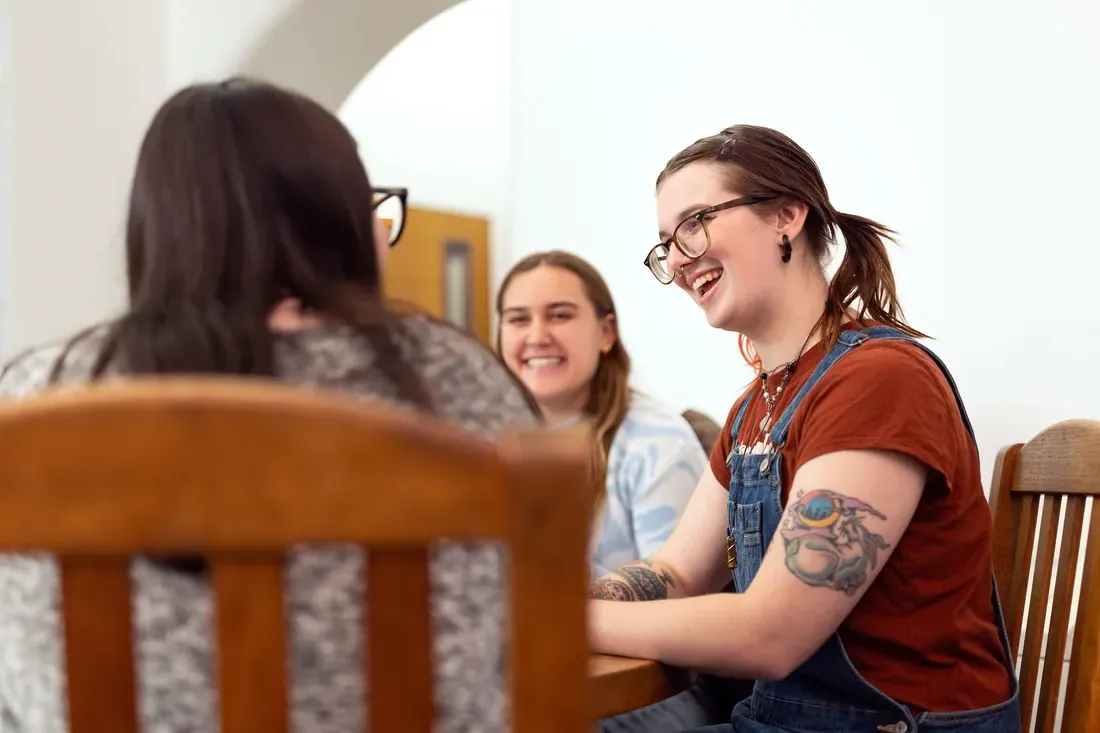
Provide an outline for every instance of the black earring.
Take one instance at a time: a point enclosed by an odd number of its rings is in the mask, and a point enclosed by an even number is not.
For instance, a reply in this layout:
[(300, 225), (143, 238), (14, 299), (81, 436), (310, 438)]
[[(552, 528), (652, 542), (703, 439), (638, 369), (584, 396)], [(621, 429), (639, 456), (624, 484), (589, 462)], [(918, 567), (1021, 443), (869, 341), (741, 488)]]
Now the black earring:
[(784, 234), (782, 237), (782, 247), (783, 251), (782, 256), (782, 262), (789, 263), (792, 256), (792, 247), (788, 236)]

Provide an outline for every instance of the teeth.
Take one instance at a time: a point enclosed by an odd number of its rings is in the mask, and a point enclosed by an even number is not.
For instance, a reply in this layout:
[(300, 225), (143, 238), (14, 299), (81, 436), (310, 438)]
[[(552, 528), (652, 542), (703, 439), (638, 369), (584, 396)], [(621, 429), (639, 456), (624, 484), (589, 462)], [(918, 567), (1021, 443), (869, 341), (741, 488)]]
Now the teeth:
[(525, 360), (526, 366), (533, 368), (539, 368), (556, 366), (561, 364), (564, 360), (563, 358), (542, 357), (538, 358), (532, 358)]
[(691, 284), (692, 288), (697, 291), (706, 283), (715, 280), (721, 276), (721, 270), (712, 270), (696, 278)]

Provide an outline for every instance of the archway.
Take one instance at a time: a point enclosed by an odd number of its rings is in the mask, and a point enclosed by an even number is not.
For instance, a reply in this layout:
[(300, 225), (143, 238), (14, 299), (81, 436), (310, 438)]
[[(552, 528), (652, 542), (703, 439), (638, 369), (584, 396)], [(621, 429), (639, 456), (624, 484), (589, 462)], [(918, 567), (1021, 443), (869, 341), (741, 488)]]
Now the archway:
[(241, 63), (241, 73), (264, 78), (307, 94), (335, 112), (356, 85), (373, 66), (406, 36), (428, 20), (462, 0), (403, 0), (393, 3), (382, 0), (301, 0), (256, 43)]

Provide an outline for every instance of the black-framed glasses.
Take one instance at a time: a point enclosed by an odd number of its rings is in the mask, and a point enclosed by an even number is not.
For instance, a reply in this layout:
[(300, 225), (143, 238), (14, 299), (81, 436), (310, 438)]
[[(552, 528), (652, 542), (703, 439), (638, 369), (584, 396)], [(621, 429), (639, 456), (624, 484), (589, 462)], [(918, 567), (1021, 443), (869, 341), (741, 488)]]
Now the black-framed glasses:
[(396, 245), (404, 230), (406, 221), (408, 188), (375, 187), (374, 192), (373, 208), (378, 218), (387, 230), (389, 237), (388, 246), (392, 248)]
[(706, 224), (707, 220), (719, 212), (764, 201), (776, 197), (775, 196), (743, 196), (703, 209), (679, 223), (670, 237), (652, 248), (644, 260), (645, 265), (662, 284), (670, 284), (675, 278), (675, 274), (668, 268), (668, 257), (674, 244), (685, 257), (693, 260), (702, 257), (709, 249), (711, 243), (710, 234)]

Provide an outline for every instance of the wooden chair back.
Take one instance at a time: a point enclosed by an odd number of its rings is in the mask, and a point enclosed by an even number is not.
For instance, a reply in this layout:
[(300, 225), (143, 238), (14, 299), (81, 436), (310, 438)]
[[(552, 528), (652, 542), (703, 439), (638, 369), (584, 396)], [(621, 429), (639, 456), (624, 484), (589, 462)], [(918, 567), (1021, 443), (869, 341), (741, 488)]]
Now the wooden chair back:
[(683, 412), (682, 415), (692, 428), (700, 442), (705, 452), (709, 455), (720, 438), (722, 427), (707, 415), (697, 410), (690, 409)]
[[(1100, 518), (1093, 498), (1100, 495), (1100, 420), (1071, 420), (1052, 425), (1026, 443), (1008, 446), (998, 456), (990, 497), (994, 520), (994, 567), (1012, 649), (1019, 662), (1020, 696), (1026, 732), (1034, 719), (1036, 732), (1044, 733), (1059, 730), (1081, 733), (1100, 731)], [(1064, 706), (1059, 704), (1068, 642), (1070, 649)], [(1071, 617), (1075, 589), (1079, 596), (1076, 615)], [(1078, 571), (1080, 555), (1084, 557), (1083, 571)]]
[(131, 615), (130, 561), (138, 553), (207, 557), (216, 601), (216, 642), (222, 733), (283, 732), (288, 728), (286, 652), (283, 582), (285, 549), (300, 543), (350, 543), (368, 547), (365, 681), (370, 686), (369, 723), (373, 733), (430, 731), (433, 721), (428, 545), (438, 539), (504, 541), (510, 552), (512, 721), (515, 731), (578, 731), (589, 725), (585, 599), (590, 502), (583, 443), (577, 436), (549, 434), (516, 435), (491, 444), (429, 419), (340, 397), (268, 382), (211, 378), (129, 382), (58, 393), (0, 407), (0, 551), (48, 550), (59, 557), (71, 733), (137, 733)]

